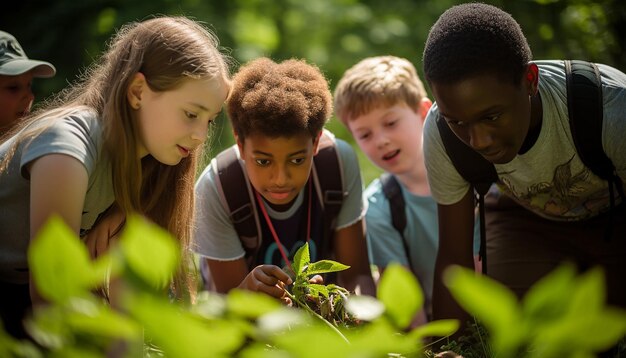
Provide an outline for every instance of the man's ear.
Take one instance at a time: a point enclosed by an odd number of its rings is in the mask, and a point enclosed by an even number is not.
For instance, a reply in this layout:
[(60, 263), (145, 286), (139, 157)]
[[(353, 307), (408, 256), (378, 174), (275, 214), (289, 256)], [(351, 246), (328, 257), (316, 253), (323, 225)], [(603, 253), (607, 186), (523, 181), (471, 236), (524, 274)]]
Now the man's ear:
[(127, 99), (129, 104), (132, 109), (138, 110), (141, 106), (141, 101), (144, 90), (147, 85), (145, 77), (142, 72), (137, 72), (133, 77), (128, 87), (127, 92)]
[(432, 105), (432, 101), (428, 98), (427, 97), (423, 97), (420, 103), (419, 108), (419, 113), (423, 123), (425, 120), (428, 112)]
[(323, 131), (324, 130), (321, 130), (314, 139), (313, 142), (313, 155), (317, 155), (319, 149), (320, 139), (322, 135)]
[(532, 63), (528, 63), (524, 77), (523, 81), (528, 88), (529, 94), (532, 96), (536, 94), (538, 89), (539, 72), (537, 64), (530, 62)]

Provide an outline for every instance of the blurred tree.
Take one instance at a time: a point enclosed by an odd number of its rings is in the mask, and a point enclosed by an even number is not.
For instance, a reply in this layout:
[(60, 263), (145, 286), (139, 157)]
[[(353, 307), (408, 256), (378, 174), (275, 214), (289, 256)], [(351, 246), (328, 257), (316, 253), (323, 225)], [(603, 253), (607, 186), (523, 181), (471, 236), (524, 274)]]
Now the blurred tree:
[[(145, 19), (156, 14), (185, 15), (204, 22), (216, 32), (222, 44), (239, 64), (262, 55), (281, 60), (292, 57), (304, 58), (320, 67), (333, 87), (346, 69), (364, 57), (387, 54), (404, 57), (412, 61), (421, 73), (421, 56), (428, 31), (441, 13), (451, 6), (464, 1), (452, 0), (323, 0), (311, 1), (289, 0), (243, 0), (221, 1), (179, 0), (139, 0), (130, 2), (118, 0), (64, 0), (48, 1), (36, 0), (9, 3), (0, 14), (0, 29), (14, 33), (31, 57), (50, 60), (59, 70), (54, 80), (35, 82), (37, 99), (42, 99), (72, 82), (99, 54), (114, 31), (126, 22)], [(496, 5), (511, 13), (521, 25), (530, 43), (535, 59), (578, 58), (601, 62), (626, 70), (626, 4), (624, 0), (492, 0), (486, 2)], [(221, 116), (212, 139), (210, 156), (233, 142), (225, 116)], [(364, 179), (367, 184), (380, 172), (361, 157)], [(345, 129), (334, 120), (328, 126), (340, 137), (352, 141)]]

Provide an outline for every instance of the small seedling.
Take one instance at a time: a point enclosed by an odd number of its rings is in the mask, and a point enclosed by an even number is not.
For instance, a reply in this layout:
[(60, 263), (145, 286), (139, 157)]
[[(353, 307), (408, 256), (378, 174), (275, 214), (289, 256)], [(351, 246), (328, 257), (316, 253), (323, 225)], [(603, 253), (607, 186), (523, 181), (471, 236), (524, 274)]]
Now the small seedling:
[(287, 295), (300, 307), (305, 309), (322, 318), (336, 327), (342, 326), (349, 327), (358, 324), (358, 320), (345, 309), (345, 303), (350, 294), (348, 290), (335, 284), (331, 284), (325, 285), (311, 282), (310, 279), (316, 275), (342, 271), (349, 268), (349, 266), (330, 260), (322, 260), (311, 263), (308, 242), (296, 252), (291, 268), (287, 271), (292, 274), (293, 284), (290, 288), (286, 290)]

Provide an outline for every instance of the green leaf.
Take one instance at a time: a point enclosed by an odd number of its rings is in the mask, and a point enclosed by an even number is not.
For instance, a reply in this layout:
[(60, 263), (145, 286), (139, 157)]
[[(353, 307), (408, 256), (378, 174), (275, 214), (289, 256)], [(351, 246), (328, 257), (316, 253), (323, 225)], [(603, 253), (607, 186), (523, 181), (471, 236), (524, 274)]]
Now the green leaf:
[(167, 357), (176, 357), (197, 358), (221, 356), (230, 356), (243, 344), (245, 337), (243, 333), (235, 323), (224, 321), (205, 321), (199, 317), (194, 316), (165, 300), (159, 300), (155, 296), (145, 295), (129, 296), (125, 306), (130, 314), (138, 320), (145, 328), (146, 336), (162, 349)]
[(294, 259), (292, 264), (292, 268), (295, 274), (299, 275), (303, 272), (306, 267), (310, 262), (310, 258), (308, 242), (307, 242), (297, 250), (296, 254), (294, 255)]
[(416, 352), (420, 349), (420, 345), (411, 337), (403, 334), (399, 334), (386, 320), (377, 320), (365, 326), (361, 331), (349, 332), (348, 338), (352, 344), (350, 346), (352, 354), (345, 356), (358, 357), (362, 357), (366, 356), (375, 357), (402, 356), (406, 355), (411, 357), (410, 353)]
[(561, 351), (566, 348), (571, 352), (579, 351), (596, 352), (605, 350), (616, 344), (626, 333), (626, 313), (624, 310), (615, 308), (608, 308), (599, 312), (589, 312), (581, 311), (579, 317), (569, 316), (554, 323), (543, 327), (536, 333), (534, 344), (537, 349), (542, 349), (545, 351)]
[(314, 297), (319, 297), (320, 294), (327, 298), (328, 298), (329, 294), (329, 290), (328, 289), (325, 285), (315, 284), (308, 284), (307, 286), (309, 290), (309, 294), (313, 296)]
[(573, 265), (569, 264), (563, 264), (535, 283), (526, 294), (523, 299), (523, 313), (526, 318), (533, 321), (548, 321), (564, 315), (568, 308), (574, 288), (575, 269)]
[(478, 275), (473, 271), (459, 266), (451, 266), (444, 273), (444, 281), (455, 299), (468, 313), (477, 317), (485, 326), (492, 335), (494, 349), (505, 356), (518, 347), (524, 339), (526, 333), (522, 319), (521, 310), (518, 304), (516, 296), (504, 286), (486, 276)]
[(447, 319), (445, 320), (439, 320), (430, 322), (413, 330), (408, 335), (415, 340), (421, 341), (424, 337), (441, 337), (450, 336), (458, 330), (459, 326), (459, 321), (454, 319)]
[(351, 296), (346, 302), (345, 306), (347, 311), (360, 320), (367, 321), (372, 321), (380, 317), (385, 311), (385, 307), (383, 303), (379, 301), (375, 298), (370, 296), (363, 295), (361, 296)]
[[(273, 336), (271, 340), (277, 348), (289, 352), (291, 357), (308, 358), (316, 358), (332, 356), (335, 357), (349, 357), (349, 354), (351, 346), (339, 335), (327, 326), (318, 324), (314, 324), (306, 326), (299, 326), (289, 332), (289, 334), (281, 334)], [(314, 337), (314, 341), (311, 341), (312, 337)]]
[(120, 244), (128, 265), (132, 270), (136, 274), (147, 283), (151, 286), (157, 289), (163, 289), (169, 286), (172, 276), (178, 265), (180, 254), (180, 250), (178, 244), (171, 236), (168, 232), (161, 228), (136, 215), (130, 215), (127, 220), (125, 229), (120, 240)]
[(605, 303), (606, 297), (606, 290), (603, 270), (599, 267), (595, 267), (578, 277), (576, 281), (576, 285), (573, 293), (569, 310), (569, 314), (575, 316), (580, 315), (580, 312), (594, 312), (602, 309)]
[(304, 310), (284, 307), (263, 315), (258, 318), (258, 327), (263, 334), (275, 334), (287, 332), (297, 326), (303, 325), (310, 322), (310, 316)]
[(53, 215), (42, 228), (30, 246), (28, 254), (29, 266), (40, 294), (50, 301), (62, 303), (73, 297), (88, 294), (88, 290), (96, 286), (100, 282), (93, 270), (87, 248), (58, 215)]
[(309, 265), (305, 272), (308, 276), (318, 274), (342, 271), (347, 269), (351, 267), (335, 261), (329, 260), (320, 260)]
[(403, 329), (409, 325), (417, 311), (422, 307), (424, 300), (422, 291), (418, 283), (413, 274), (404, 267), (398, 264), (391, 264), (385, 270), (378, 286), (378, 298), (385, 306), (387, 314), (397, 327)]
[(99, 336), (113, 338), (120, 338), (132, 340), (140, 339), (142, 336), (142, 328), (134, 321), (111, 310), (109, 307), (87, 299), (73, 299), (70, 303), (72, 310), (65, 314), (65, 319), (74, 332), (80, 332), (88, 334), (90, 336)]
[(227, 303), (228, 311), (236, 315), (251, 319), (255, 319), (262, 315), (281, 308), (283, 306), (277, 300), (265, 294), (238, 289), (232, 289), (227, 296)]

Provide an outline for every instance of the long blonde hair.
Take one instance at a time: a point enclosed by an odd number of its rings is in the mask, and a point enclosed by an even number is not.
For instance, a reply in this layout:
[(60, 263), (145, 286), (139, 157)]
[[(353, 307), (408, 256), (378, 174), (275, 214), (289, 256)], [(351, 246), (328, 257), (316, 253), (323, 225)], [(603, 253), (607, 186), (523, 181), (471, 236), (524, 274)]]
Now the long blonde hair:
[(190, 250), (194, 202), (193, 188), (198, 162), (202, 153), (202, 147), (173, 167), (161, 163), (149, 155), (138, 161), (139, 125), (127, 100), (127, 90), (136, 72), (143, 73), (151, 90), (163, 92), (176, 89), (187, 79), (214, 79), (222, 82), (224, 86), (230, 86), (229, 71), (230, 59), (219, 50), (217, 37), (199, 23), (184, 17), (158, 17), (141, 22), (131, 23), (122, 27), (112, 39), (102, 57), (87, 70), (80, 81), (65, 90), (13, 130), (12, 134), (21, 131), (17, 140), (3, 161), (0, 170), (5, 169), (20, 142), (36, 135), (42, 131), (42, 126), (29, 126), (34, 122), (42, 119), (59, 118), (65, 114), (87, 109), (95, 110), (102, 125), (105, 150), (110, 159), (113, 187), (116, 203), (125, 213), (138, 212), (165, 228), (179, 240), (184, 254), (180, 267), (173, 281), (173, 288), (177, 297), (182, 297), (193, 290), (194, 285), (189, 274)]

